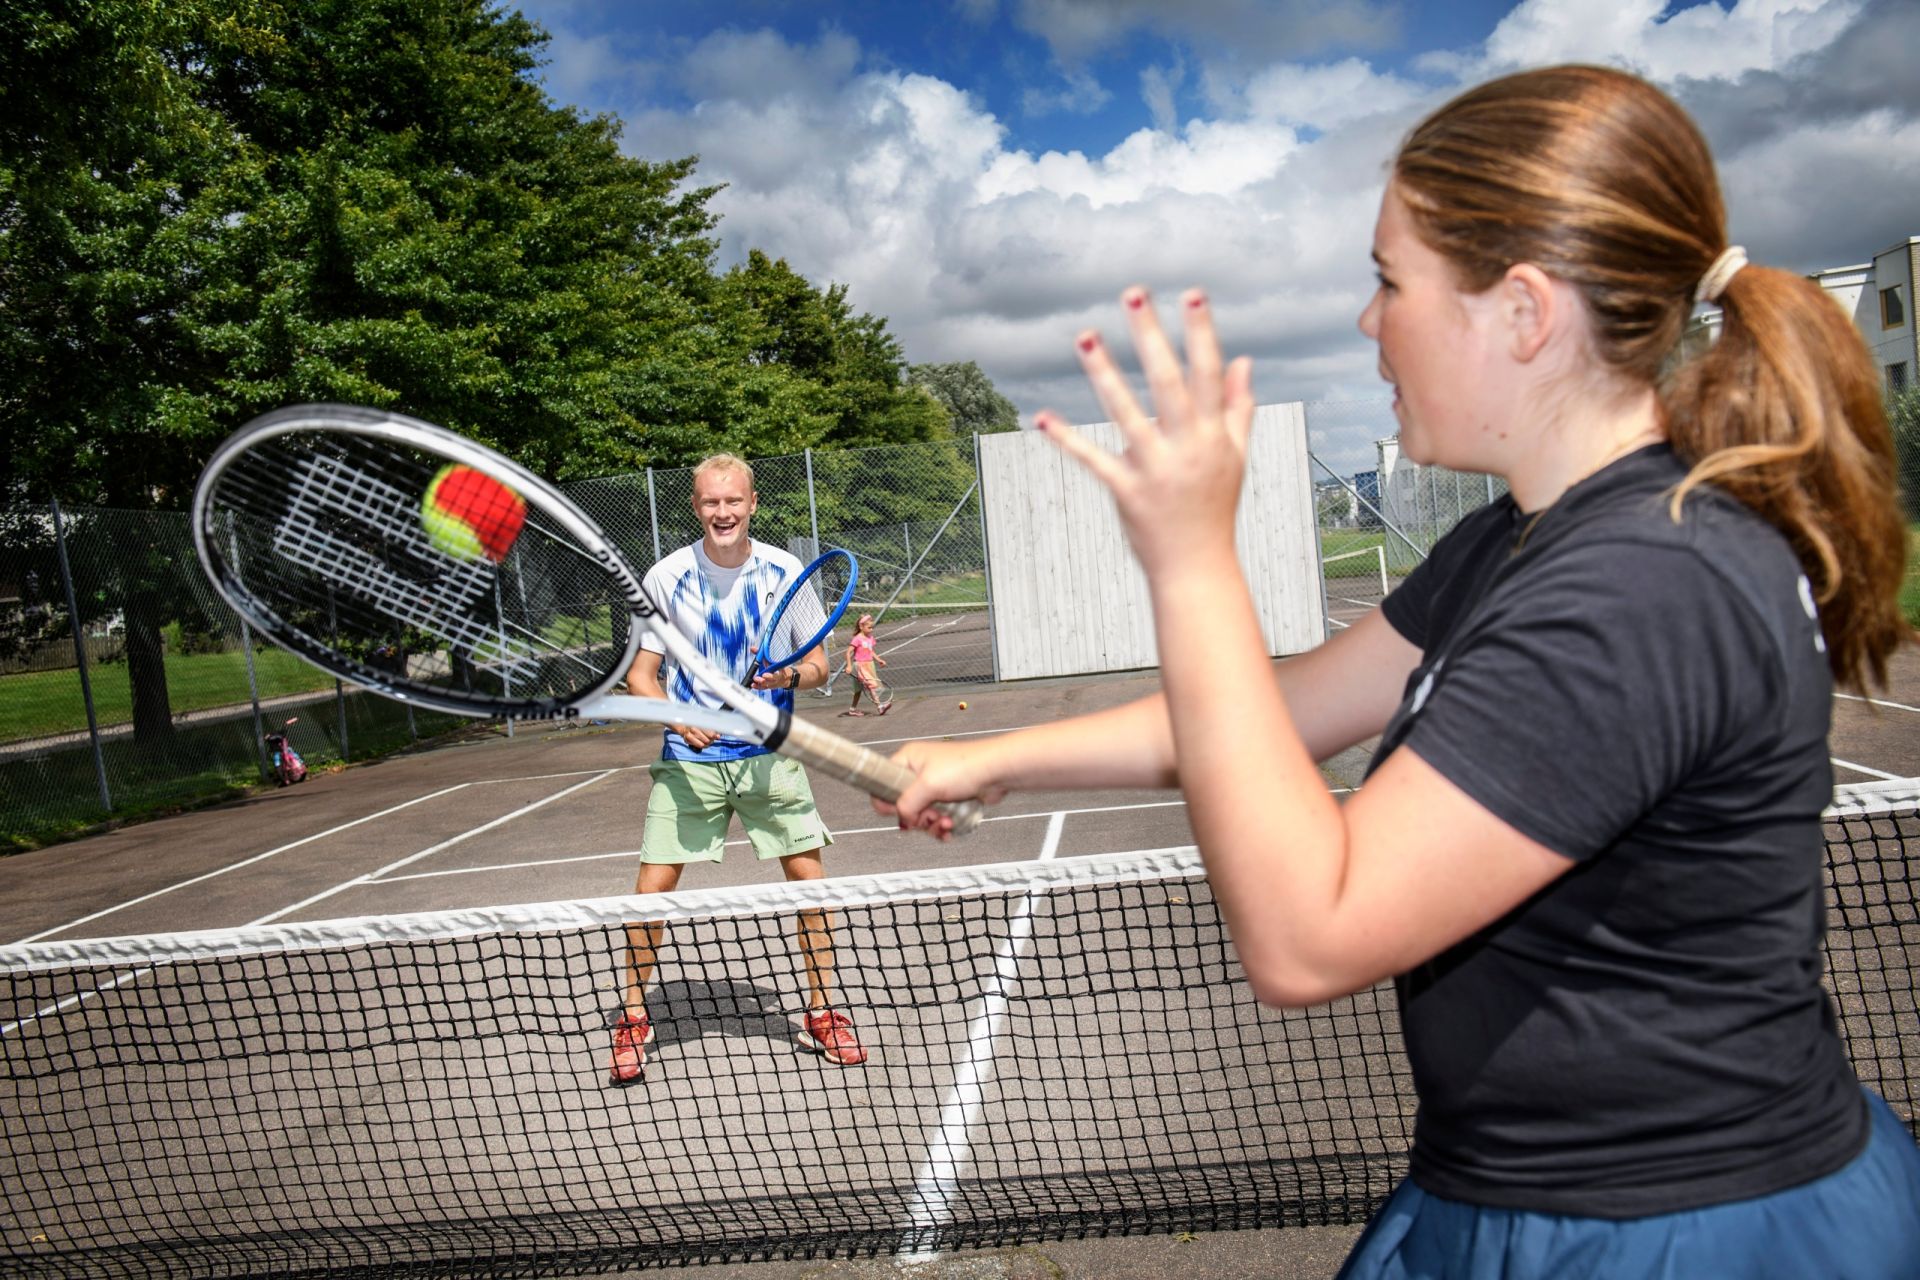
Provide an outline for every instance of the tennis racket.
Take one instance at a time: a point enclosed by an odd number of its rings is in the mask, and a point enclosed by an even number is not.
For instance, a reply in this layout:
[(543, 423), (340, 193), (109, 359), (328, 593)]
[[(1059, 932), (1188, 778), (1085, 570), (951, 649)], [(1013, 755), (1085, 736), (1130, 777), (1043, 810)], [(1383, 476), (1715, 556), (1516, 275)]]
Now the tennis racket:
[(755, 670), (779, 670), (800, 659), (827, 638), (843, 617), (852, 600), (858, 580), (858, 563), (850, 552), (838, 548), (828, 550), (811, 562), (787, 589), (763, 626), (755, 657)]
[[(616, 546), (584, 512), (540, 477), (485, 447), (430, 423), (384, 411), (325, 404), (289, 407), (257, 417), (218, 447), (193, 494), (193, 529), (197, 554), (221, 597), (277, 644), (328, 672), (396, 700), (462, 715), (516, 719), (613, 719), (692, 725), (777, 751), (883, 799), (895, 799), (912, 780), (912, 772), (851, 741), (798, 719), (722, 673), (664, 617)], [(724, 701), (727, 710), (608, 692), (630, 668), (643, 633), (651, 634), (679, 668)], [(972, 801), (946, 806), (958, 834), (977, 826), (982, 808)]]

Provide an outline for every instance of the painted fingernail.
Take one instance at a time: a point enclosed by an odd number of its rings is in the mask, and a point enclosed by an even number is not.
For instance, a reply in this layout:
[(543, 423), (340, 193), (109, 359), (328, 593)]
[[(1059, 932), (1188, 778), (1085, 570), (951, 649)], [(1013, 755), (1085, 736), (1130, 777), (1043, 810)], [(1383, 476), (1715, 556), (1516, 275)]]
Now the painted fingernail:
[(1132, 290), (1125, 296), (1124, 303), (1130, 310), (1137, 310), (1144, 306), (1146, 301), (1146, 293), (1141, 290)]
[(1077, 342), (1078, 349), (1084, 353), (1091, 353), (1098, 344), (1098, 338), (1091, 334), (1081, 335)]
[(1186, 305), (1191, 309), (1197, 309), (1206, 305), (1206, 295), (1201, 291), (1196, 289), (1189, 293), (1186, 300)]
[(1050, 419), (1045, 413), (1035, 414), (1034, 423), (1035, 429), (1041, 432), (1047, 432), (1050, 428)]

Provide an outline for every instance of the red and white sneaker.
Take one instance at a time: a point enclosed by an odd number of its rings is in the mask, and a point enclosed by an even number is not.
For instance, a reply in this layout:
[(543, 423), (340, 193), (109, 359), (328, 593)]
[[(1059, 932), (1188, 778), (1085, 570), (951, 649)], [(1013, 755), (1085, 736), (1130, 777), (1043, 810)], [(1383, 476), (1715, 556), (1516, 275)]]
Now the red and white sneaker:
[(649, 1016), (644, 1011), (637, 1016), (625, 1015), (613, 1026), (613, 1042), (608, 1079), (613, 1086), (625, 1086), (643, 1080), (645, 1072), (645, 1047), (653, 1041), (654, 1033)]
[(830, 1009), (819, 1009), (808, 1012), (800, 1038), (801, 1043), (820, 1052), (827, 1060), (839, 1065), (858, 1065), (866, 1061), (867, 1053), (853, 1030), (850, 1018), (844, 1014)]

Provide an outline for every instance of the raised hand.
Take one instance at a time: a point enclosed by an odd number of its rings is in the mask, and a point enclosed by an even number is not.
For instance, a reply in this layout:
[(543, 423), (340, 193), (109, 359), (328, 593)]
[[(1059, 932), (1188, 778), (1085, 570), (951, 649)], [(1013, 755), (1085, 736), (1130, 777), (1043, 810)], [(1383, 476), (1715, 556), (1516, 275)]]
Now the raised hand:
[(1151, 579), (1207, 554), (1233, 556), (1233, 521), (1242, 480), (1254, 407), (1248, 358), (1241, 356), (1223, 369), (1210, 307), (1203, 292), (1192, 289), (1183, 296), (1186, 368), (1166, 336), (1145, 290), (1135, 285), (1122, 294), (1128, 325), (1158, 417), (1148, 417), (1097, 332), (1082, 333), (1076, 343), (1089, 384), (1126, 441), (1124, 452), (1115, 455), (1083, 438), (1054, 413), (1042, 412), (1035, 424), (1111, 490), (1131, 545)]

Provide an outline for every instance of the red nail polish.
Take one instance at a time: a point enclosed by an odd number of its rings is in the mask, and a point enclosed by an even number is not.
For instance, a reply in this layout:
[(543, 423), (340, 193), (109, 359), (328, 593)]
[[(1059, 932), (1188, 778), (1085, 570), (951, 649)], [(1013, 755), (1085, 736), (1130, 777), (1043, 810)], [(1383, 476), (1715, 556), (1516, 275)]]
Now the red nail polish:
[(1129, 309), (1138, 310), (1144, 305), (1146, 298), (1144, 293), (1137, 291), (1128, 295), (1124, 303)]
[(1196, 292), (1187, 298), (1187, 306), (1191, 309), (1197, 309), (1205, 305), (1206, 299), (1204, 294)]
[(1097, 344), (1097, 338), (1091, 335), (1086, 335), (1079, 339), (1077, 345), (1082, 352), (1089, 353), (1093, 351)]
[(1045, 414), (1036, 415), (1034, 422), (1035, 429), (1041, 432), (1047, 432), (1050, 428), (1050, 420)]

